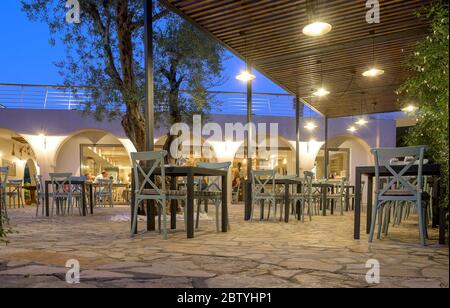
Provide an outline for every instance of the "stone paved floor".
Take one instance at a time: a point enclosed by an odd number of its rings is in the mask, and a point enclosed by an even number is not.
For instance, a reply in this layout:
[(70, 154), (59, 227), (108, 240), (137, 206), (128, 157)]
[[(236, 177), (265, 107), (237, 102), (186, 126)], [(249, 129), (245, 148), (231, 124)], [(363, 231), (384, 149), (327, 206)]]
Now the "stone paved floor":
[[(231, 232), (216, 234), (214, 220), (203, 220), (194, 240), (187, 240), (182, 230), (172, 232), (166, 242), (158, 233), (141, 234), (134, 239), (129, 238), (129, 222), (111, 222), (111, 217), (118, 214), (128, 214), (127, 208), (97, 209), (95, 215), (90, 217), (34, 218), (32, 209), (10, 210), (11, 222), (17, 233), (11, 236), (9, 245), (0, 247), (0, 287), (73, 287), (65, 282), (65, 264), (68, 259), (78, 259), (81, 265), (81, 283), (75, 287), (168, 287), (181, 288), (204, 287), (449, 287), (449, 271), (448, 248), (436, 245), (436, 230), (430, 232), (431, 239), (427, 248), (419, 245), (417, 224), (414, 218), (399, 227), (392, 228), (389, 238), (368, 244), (365, 236), (360, 242), (352, 240), (353, 216), (349, 213), (344, 216), (313, 217), (313, 222), (300, 223), (293, 220), (290, 224), (267, 222), (243, 222), (243, 205), (234, 205), (231, 209)], [(365, 280), (365, 265), (368, 259), (377, 259), (381, 265), (381, 285), (369, 286)]]

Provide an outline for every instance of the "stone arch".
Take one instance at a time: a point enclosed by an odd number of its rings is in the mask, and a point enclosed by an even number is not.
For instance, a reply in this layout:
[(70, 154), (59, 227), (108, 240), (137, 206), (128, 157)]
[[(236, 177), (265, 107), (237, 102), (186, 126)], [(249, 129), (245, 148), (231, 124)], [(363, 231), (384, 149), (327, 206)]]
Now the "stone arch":
[(27, 136), (14, 131), (8, 128), (0, 128), (0, 165), (8, 165), (12, 168), (9, 178), (12, 179), (23, 180), (24, 176), (25, 166), (29, 161), (33, 168), (33, 173), (38, 171), (37, 165), (38, 167), (36, 152), (32, 144)]

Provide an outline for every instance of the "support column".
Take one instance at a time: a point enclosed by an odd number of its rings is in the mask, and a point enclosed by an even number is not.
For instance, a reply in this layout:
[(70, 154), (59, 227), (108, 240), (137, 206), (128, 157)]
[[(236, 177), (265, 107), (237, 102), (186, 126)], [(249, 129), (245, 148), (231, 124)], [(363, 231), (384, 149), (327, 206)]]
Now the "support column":
[(300, 143), (301, 131), (300, 120), (301, 116), (300, 107), (304, 105), (300, 103), (300, 98), (296, 95), (295, 102), (296, 123), (296, 173), (297, 177), (301, 177), (300, 168)]
[(324, 179), (329, 179), (329, 162), (328, 143), (328, 117), (325, 117), (325, 134), (324, 157)]
[[(252, 192), (252, 148), (251, 150), (253, 134), (252, 127), (251, 122), (252, 124), (252, 81), (247, 81), (247, 121), (249, 128), (247, 134), (247, 149), (246, 153), (247, 163), (247, 175), (245, 201), (245, 220), (250, 220), (251, 216), (252, 195), (251, 190)], [(247, 71), (250, 72), (252, 71), (252, 66), (248, 61), (247, 66)]]

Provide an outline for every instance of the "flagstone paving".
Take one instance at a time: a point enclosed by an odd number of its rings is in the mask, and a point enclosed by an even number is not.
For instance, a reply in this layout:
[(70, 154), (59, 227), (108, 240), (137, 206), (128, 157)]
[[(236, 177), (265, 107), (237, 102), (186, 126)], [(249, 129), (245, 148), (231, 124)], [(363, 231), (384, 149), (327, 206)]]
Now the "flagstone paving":
[[(353, 240), (353, 219), (352, 212), (342, 216), (313, 217), (313, 221), (302, 223), (293, 220), (289, 224), (269, 222), (243, 222), (243, 205), (232, 205), (231, 210), (231, 233), (216, 233), (214, 219), (203, 219), (194, 239), (187, 240), (180, 220), (179, 230), (170, 233), (169, 240), (164, 241), (159, 233), (145, 233), (131, 239), (129, 235), (129, 222), (112, 222), (111, 217), (129, 212), (126, 208), (97, 209), (94, 216), (82, 217), (34, 218), (32, 208), (10, 210), (11, 225), (17, 233), (10, 235), (8, 246), (0, 246), (0, 287), (149, 287), (193, 288), (210, 287), (291, 287), (295, 288), (312, 287), (449, 287), (448, 246), (437, 246), (437, 230), (430, 230), (430, 239), (428, 247), (419, 246), (417, 221), (413, 218), (398, 227), (391, 228), (389, 237), (368, 245), (365, 234), (360, 241)], [(65, 282), (66, 271), (65, 264), (68, 259), (77, 259), (81, 266), (81, 284), (71, 286)], [(366, 281), (366, 262), (370, 259), (379, 260), (381, 268), (381, 281), (379, 285), (369, 285)]]

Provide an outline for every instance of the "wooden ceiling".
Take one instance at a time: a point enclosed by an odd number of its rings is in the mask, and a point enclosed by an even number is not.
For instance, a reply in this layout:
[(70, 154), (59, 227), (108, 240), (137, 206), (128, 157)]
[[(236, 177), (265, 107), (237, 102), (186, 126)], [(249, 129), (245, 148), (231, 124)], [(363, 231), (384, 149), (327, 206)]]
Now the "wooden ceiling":
[[(322, 20), (334, 26), (331, 32), (321, 37), (313, 38), (305, 36), (301, 31), (309, 22), (307, 9), (307, 0), (160, 0), (181, 16), (196, 24), (217, 39), (238, 56), (252, 62), (256, 69), (292, 94), (297, 95), (321, 113), (330, 117), (337, 117), (368, 113), (388, 112), (400, 110), (395, 91), (409, 73), (404, 68), (404, 62), (413, 49), (415, 43), (426, 34), (428, 24), (416, 17), (415, 12), (430, 1), (419, 0), (381, 0), (381, 22), (377, 24), (367, 24), (366, 19), (367, 9), (363, 0), (326, 0), (314, 1), (317, 6), (316, 12)], [(362, 72), (371, 67), (374, 61), (385, 73), (382, 77), (368, 78), (362, 76)], [(332, 93), (325, 98), (319, 99), (311, 95), (322, 84)]]

